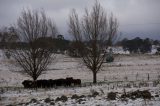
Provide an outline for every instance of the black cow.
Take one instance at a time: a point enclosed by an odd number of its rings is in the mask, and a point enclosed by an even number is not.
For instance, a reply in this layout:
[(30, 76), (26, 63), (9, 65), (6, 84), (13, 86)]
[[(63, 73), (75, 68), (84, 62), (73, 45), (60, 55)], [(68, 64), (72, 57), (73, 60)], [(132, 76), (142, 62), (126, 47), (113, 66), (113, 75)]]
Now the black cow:
[(26, 88), (35, 88), (33, 87), (40, 88), (51, 88), (57, 86), (72, 86), (72, 85), (76, 86), (80, 86), (81, 84), (81, 80), (79, 79), (73, 79), (73, 77), (67, 77), (66, 79), (62, 79), (61, 77), (61, 79), (57, 79), (53, 80), (52, 79), (46, 80), (43, 79), (35, 81), (35, 82), (28, 80), (24, 80), (22, 83), (25, 89)]
[(50, 79), (48, 80), (49, 82), (49, 87), (51, 88), (55, 86), (55, 80)]
[(33, 81), (28, 80), (24, 80), (22, 83), (25, 89), (26, 88), (32, 88), (33, 86)]
[(73, 77), (67, 77), (66, 80), (66, 86), (71, 86), (74, 82), (74, 81)]
[(65, 86), (66, 82), (66, 80), (64, 79), (59, 79), (55, 80), (55, 82), (56, 84), (54, 85), (59, 86)]
[(81, 80), (79, 79), (74, 79), (74, 85), (79, 86), (81, 86)]

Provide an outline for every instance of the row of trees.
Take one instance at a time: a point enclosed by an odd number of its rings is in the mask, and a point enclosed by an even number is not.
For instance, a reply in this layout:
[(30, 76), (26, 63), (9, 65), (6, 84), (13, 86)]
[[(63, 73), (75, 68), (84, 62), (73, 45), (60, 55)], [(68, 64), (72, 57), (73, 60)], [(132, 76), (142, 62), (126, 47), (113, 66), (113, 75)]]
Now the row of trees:
[(119, 42), (119, 46), (120, 44), (126, 52), (126, 50), (130, 51), (130, 53), (147, 53), (151, 52), (152, 46), (153, 45), (159, 45), (160, 44), (158, 40), (156, 40), (154, 41), (148, 38), (144, 39), (139, 38), (141, 37), (137, 37), (135, 38), (130, 40), (126, 39), (126, 38)]
[[(15, 28), (13, 27), (8, 27), (10, 28), (4, 27), (6, 28), (2, 28), (0, 31), (0, 49), (14, 49), (27, 48), (29, 47), (29, 43), (25, 41), (19, 41), (18, 35)], [(64, 39), (63, 35), (59, 35), (58, 33), (58, 35), (54, 37), (54, 38), (50, 36), (46, 37), (40, 37), (33, 42), (37, 42), (39, 44), (36, 44), (40, 47), (49, 47), (52, 49), (50, 50), (56, 53), (58, 50), (64, 52), (66, 50), (68, 50), (70, 43), (70, 41), (65, 39)]]
[[(65, 45), (65, 43), (63, 44), (56, 45), (54, 44), (60, 39), (54, 39), (58, 31), (55, 23), (51, 21), (51, 19), (47, 17), (44, 11), (41, 11), (23, 10), (19, 18), (18, 18), (16, 26), (14, 26), (16, 36), (17, 36), (16, 40), (13, 42), (23, 42), (27, 44), (27, 48), (18, 48), (14, 49), (9, 46), (6, 48), (16, 62), (15, 61), (15, 66), (19, 66), (20, 70), (19, 72), (30, 77), (35, 81), (36, 81), (39, 76), (45, 73), (46, 73), (48, 67), (50, 63), (54, 61), (55, 57), (52, 46), (53, 47)], [(105, 8), (101, 7), (100, 3), (96, 1), (90, 12), (88, 9), (85, 9), (85, 14), (84, 12), (83, 18), (79, 19), (79, 17), (75, 9), (73, 9), (69, 16), (69, 32), (72, 36), (73, 38), (72, 45), (74, 45), (75, 49), (78, 53), (80, 56), (82, 60), (81, 62), (91, 71), (92, 71), (93, 75), (93, 83), (97, 83), (97, 79), (96, 75), (101, 69), (103, 65), (103, 62), (106, 56), (106, 52), (104, 51), (112, 42), (116, 35), (118, 27), (118, 23), (117, 19), (112, 15), (114, 14), (107, 14), (104, 9)], [(62, 38), (60, 35), (58, 38)], [(54, 43), (50, 43), (50, 42), (54, 42)]]

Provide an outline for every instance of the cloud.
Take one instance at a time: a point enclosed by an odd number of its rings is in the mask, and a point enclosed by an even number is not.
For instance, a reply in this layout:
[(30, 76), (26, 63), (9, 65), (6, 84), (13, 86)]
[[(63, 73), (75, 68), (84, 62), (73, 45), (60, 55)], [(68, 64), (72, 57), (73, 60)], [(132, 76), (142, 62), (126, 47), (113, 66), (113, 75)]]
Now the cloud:
[[(71, 9), (74, 8), (79, 12), (77, 13), (81, 15), (84, 13), (84, 9), (85, 7), (89, 8), (93, 5), (95, 0), (0, 0), (0, 26), (7, 26), (13, 23), (16, 23), (17, 18), (19, 17), (21, 12), (23, 8), (38, 9), (44, 9), (49, 17), (53, 18), (57, 25), (61, 33), (67, 35), (67, 25), (68, 15)], [(152, 31), (156, 31), (160, 30), (160, 25), (155, 25), (151, 23), (160, 23), (160, 11), (159, 13), (160, 7), (160, 0), (99, 0), (101, 4), (107, 11), (112, 12), (113, 12), (119, 21), (120, 25), (120, 31), (129, 32), (136, 32), (138, 28), (138, 30), (143, 32), (148, 31), (148, 27)], [(160, 31), (159, 34), (160, 36)]]

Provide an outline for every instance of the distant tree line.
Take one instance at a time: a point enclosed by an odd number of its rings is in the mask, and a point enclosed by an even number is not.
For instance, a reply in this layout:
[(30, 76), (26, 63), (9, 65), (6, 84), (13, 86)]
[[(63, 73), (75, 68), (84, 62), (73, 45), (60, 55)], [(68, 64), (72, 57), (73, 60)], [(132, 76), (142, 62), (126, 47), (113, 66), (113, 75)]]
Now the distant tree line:
[[(29, 43), (24, 41), (19, 41), (19, 39), (14, 27), (8, 27), (10, 28), (5, 27), (0, 30), (0, 49), (25, 49), (29, 48)], [(69, 47), (70, 41), (65, 39), (64, 39), (63, 35), (56, 35), (58, 36), (54, 38), (52, 37), (40, 37), (34, 41), (34, 45), (40, 48), (50, 48), (51, 51), (56, 52), (59, 50), (59, 51), (64, 52), (64, 51), (69, 49)]]
[(160, 43), (158, 40), (153, 40), (148, 38), (144, 39), (140, 38), (141, 37), (136, 37), (136, 38), (128, 40), (129, 39), (125, 38), (121, 41), (117, 43), (119, 44), (117, 45), (121, 45), (123, 47), (124, 51), (128, 51), (127, 50), (131, 53), (147, 53), (151, 52), (152, 46), (153, 45), (159, 45)]

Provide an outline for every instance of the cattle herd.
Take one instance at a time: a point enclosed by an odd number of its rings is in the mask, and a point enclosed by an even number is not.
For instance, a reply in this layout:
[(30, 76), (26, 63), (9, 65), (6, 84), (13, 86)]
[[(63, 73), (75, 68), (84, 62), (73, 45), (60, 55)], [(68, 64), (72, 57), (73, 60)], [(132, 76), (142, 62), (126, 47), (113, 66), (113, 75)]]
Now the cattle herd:
[(36, 88), (34, 87), (39, 88), (50, 88), (58, 86), (81, 86), (81, 80), (79, 79), (74, 79), (71, 77), (67, 77), (66, 79), (62, 79), (61, 77), (61, 79), (57, 79), (53, 80), (52, 79), (46, 80), (40, 80), (34, 81), (28, 80), (24, 80), (22, 83), (25, 89), (26, 88)]

